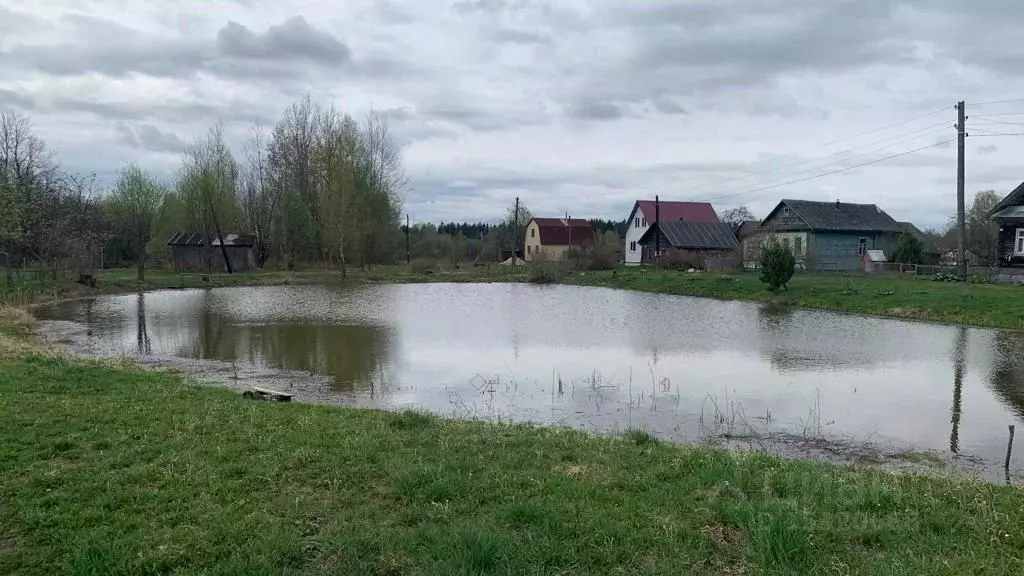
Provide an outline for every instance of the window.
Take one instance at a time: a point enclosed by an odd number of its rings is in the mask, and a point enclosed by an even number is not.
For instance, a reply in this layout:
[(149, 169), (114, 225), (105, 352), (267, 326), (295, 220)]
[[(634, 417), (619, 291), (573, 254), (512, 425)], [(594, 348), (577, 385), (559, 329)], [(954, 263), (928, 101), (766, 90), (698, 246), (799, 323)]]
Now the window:
[(530, 232), (531, 238), (535, 237), (535, 235), (536, 229), (531, 228)]
[(1014, 250), (1015, 254), (1024, 254), (1024, 228), (1018, 228), (1016, 231)]
[(645, 226), (646, 227), (648, 223), (646, 218), (643, 218), (642, 223), (643, 221), (643, 226)]
[(532, 246), (528, 245), (527, 244), (526, 249), (527, 254), (530, 254)]
[(783, 216), (789, 216), (790, 214), (790, 209), (787, 207), (783, 207), (782, 214), (783, 212)]
[(635, 221), (635, 227), (638, 228), (640, 227), (640, 219), (638, 216)]
[(794, 248), (793, 250), (795, 255), (802, 255), (803, 251), (802, 241), (802, 237), (796, 237), (792, 240), (794, 240)]
[(784, 237), (783, 240), (783, 244), (787, 249), (790, 248), (790, 238), (788, 237)]
[(860, 257), (867, 253), (868, 247), (868, 238), (858, 238), (858, 244), (857, 253)]
[(632, 252), (636, 252), (636, 242), (630, 242), (629, 245), (629, 251)]

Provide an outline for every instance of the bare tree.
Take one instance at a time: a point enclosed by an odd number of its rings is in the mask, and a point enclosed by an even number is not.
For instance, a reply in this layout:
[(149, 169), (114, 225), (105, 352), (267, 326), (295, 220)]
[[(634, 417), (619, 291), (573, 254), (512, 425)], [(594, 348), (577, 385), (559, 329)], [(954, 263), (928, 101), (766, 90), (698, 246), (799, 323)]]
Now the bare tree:
[(743, 222), (756, 220), (754, 216), (746, 206), (739, 206), (722, 212), (719, 217), (720, 221), (731, 224), (734, 228), (738, 228)]
[(145, 268), (147, 256), (146, 244), (149, 242), (153, 227), (162, 205), (165, 192), (156, 182), (137, 165), (130, 164), (122, 170), (112, 196), (111, 201), (117, 215), (128, 223), (137, 249), (137, 262), (138, 270), (137, 279), (141, 282), (145, 280)]
[(275, 220), (283, 193), (283, 187), (272, 185), (271, 179), (267, 136), (262, 125), (258, 123), (251, 128), (245, 148), (246, 165), (239, 176), (238, 202), (243, 213), (247, 229), (256, 236), (255, 246), (257, 265), (262, 268), (269, 256)]

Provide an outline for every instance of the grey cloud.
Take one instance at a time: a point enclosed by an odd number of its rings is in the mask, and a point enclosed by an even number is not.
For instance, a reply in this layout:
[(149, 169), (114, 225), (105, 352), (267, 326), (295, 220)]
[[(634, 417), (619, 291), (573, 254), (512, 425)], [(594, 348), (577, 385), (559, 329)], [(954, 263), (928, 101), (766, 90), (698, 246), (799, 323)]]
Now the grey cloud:
[(551, 42), (551, 38), (546, 34), (509, 28), (501, 28), (487, 35), (492, 39), (501, 42), (528, 45), (532, 44), (541, 45), (546, 45)]
[(480, 13), (494, 13), (506, 11), (519, 11), (531, 7), (531, 0), (462, 0), (453, 4), (453, 8), (458, 12), (465, 14)]
[(390, 24), (410, 24), (417, 21), (416, 17), (411, 13), (406, 11), (401, 8), (392, 0), (375, 0), (373, 8), (373, 12), (376, 17), (383, 22)]
[(144, 123), (133, 128), (124, 124), (119, 125), (116, 129), (116, 135), (121, 143), (134, 148), (138, 148), (161, 153), (181, 153), (188, 145), (174, 133), (162, 131), (152, 124)]
[(16, 108), (25, 111), (30, 111), (35, 110), (36, 104), (32, 99), (18, 92), (0, 88), (0, 108)]
[(121, 77), (134, 73), (141, 73), (157, 77), (186, 78), (205, 72), (225, 77), (265, 78), (284, 79), (305, 77), (313, 71), (307, 66), (339, 67), (349, 64), (353, 58), (349, 48), (337, 37), (310, 24), (300, 15), (258, 33), (236, 22), (228, 22), (218, 33), (215, 39), (189, 38), (171, 38), (149, 35), (107, 20), (79, 15), (68, 15), (60, 19), (66, 29), (61, 43), (41, 46), (18, 45), (3, 56), (15, 66), (34, 68), (54, 75), (73, 76), (93, 72), (113, 77)]
[(651, 103), (658, 112), (671, 115), (678, 114), (688, 114), (687, 110), (677, 102), (669, 98), (662, 97), (653, 99)]
[(567, 112), (570, 117), (579, 120), (615, 120), (623, 117), (624, 113), (621, 107), (613, 103), (585, 100), (574, 103), (570, 106)]
[(242, 59), (271, 60), (281, 60), (304, 59), (332, 66), (343, 64), (351, 58), (350, 50), (344, 43), (329, 33), (313, 27), (301, 16), (293, 16), (280, 25), (269, 27), (266, 32), (258, 34), (246, 27), (234, 21), (230, 22), (218, 32), (217, 41), (219, 52), (225, 56)]
[(977, 150), (979, 154), (986, 155), (994, 153), (998, 150), (997, 146), (993, 144), (988, 145), (984, 145), (980, 146)]

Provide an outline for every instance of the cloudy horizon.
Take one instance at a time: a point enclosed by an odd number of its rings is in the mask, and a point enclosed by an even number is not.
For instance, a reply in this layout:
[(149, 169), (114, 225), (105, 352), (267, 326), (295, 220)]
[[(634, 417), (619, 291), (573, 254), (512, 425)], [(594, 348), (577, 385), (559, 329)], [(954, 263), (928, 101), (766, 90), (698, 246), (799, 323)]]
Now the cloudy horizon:
[(980, 0), (968, 5), (946, 0), (718, 0), (617, 2), (612, 0), (474, 0), (438, 1), (358, 0), (327, 6), (313, 0), (283, 3), (258, 0), (175, 2), (168, 0), (0, 0), (0, 109), (26, 114), (67, 171), (95, 172), (106, 182), (127, 162), (136, 162), (164, 179), (173, 176), (185, 145), (220, 121), (237, 155), (253, 122), (272, 125), (290, 103), (308, 93), (320, 105), (334, 105), (358, 117), (373, 110), (388, 115), (409, 176), (404, 209), (416, 221), (487, 221), (497, 219), (517, 195), (535, 214), (625, 219), (635, 199), (708, 200), (720, 211), (743, 204), (762, 217), (782, 198), (876, 203), (895, 217), (925, 228), (941, 226), (956, 207), (955, 101), (968, 102), (967, 195), (990, 189), (1004, 195), (1024, 178), (1014, 159), (1024, 145), (1024, 81), (1013, 75), (1024, 65), (1024, 50), (1008, 41), (1024, 5), (998, 0)]

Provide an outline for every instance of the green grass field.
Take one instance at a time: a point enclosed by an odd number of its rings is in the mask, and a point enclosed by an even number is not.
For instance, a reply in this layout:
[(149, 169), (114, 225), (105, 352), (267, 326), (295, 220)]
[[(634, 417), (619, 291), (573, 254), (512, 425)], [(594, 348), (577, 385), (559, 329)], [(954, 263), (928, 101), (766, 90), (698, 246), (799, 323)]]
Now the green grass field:
[(369, 575), (502, 574), (1024, 574), (1024, 491), (966, 480), (917, 477), (665, 444), (640, 431), (603, 439), (571, 431), (443, 420), (429, 415), (247, 401), (226, 390), (190, 385), (179, 376), (32, 355), (0, 359), (0, 574), (77, 574), (365, 574)]
[[(890, 317), (1017, 329), (1024, 328), (1024, 286), (953, 283), (906, 277), (823, 274), (798, 274), (790, 281), (788, 291), (770, 292), (754, 273), (717, 274), (651, 270), (647, 268), (619, 268), (611, 271), (566, 273), (559, 276), (562, 283), (633, 290), (657, 293), (772, 302), (784, 305)], [(268, 271), (246, 274), (184, 275), (162, 270), (149, 270), (145, 284), (135, 282), (135, 269), (113, 269), (100, 272), (95, 290), (76, 284), (71, 279), (23, 281), (12, 290), (0, 286), (0, 303), (22, 305), (56, 299), (102, 293), (119, 293), (140, 290), (228, 286), (363, 282), (521, 282), (529, 280), (529, 271), (522, 267), (474, 267), (466, 265), (457, 269), (437, 269), (428, 274), (403, 266), (378, 266), (368, 270), (352, 269), (344, 280), (336, 270)]]
[(657, 293), (772, 302), (784, 305), (899, 318), (1019, 329), (1024, 327), (1024, 286), (941, 282), (910, 277), (902, 277), (824, 274), (797, 274), (789, 284), (789, 289), (773, 293), (767, 289), (754, 273), (723, 274), (705, 273), (691, 273), (634, 268), (623, 268), (612, 271), (590, 272), (568, 276), (565, 281), (572, 284), (600, 286)]

